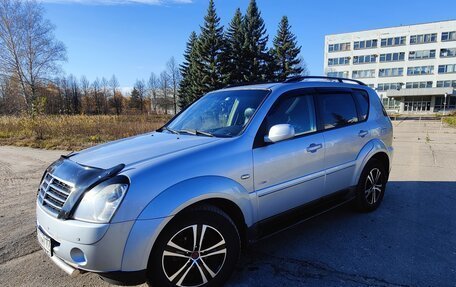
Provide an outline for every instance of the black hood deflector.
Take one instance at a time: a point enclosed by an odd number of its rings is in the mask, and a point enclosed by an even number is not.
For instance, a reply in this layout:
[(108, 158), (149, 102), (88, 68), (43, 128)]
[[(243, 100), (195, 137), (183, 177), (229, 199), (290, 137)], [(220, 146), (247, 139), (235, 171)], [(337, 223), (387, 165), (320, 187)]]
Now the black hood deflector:
[(70, 159), (73, 154), (63, 156), (48, 167), (46, 171), (58, 178), (71, 183), (75, 185), (58, 215), (58, 219), (69, 219), (86, 191), (87, 191), (104, 181), (117, 175), (125, 166), (125, 164), (120, 164), (110, 168), (106, 169), (82, 165), (75, 162)]

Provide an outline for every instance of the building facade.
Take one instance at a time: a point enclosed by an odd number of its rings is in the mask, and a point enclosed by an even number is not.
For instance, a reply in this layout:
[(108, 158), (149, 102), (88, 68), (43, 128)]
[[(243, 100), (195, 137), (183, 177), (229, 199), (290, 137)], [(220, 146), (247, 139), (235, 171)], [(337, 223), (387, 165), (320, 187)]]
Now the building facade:
[(325, 37), (324, 69), (326, 76), (332, 76), (358, 79), (375, 89), (381, 98), (385, 107), (389, 112), (408, 113), (430, 113), (456, 110), (456, 20), (386, 28), (349, 33), (329, 35)]

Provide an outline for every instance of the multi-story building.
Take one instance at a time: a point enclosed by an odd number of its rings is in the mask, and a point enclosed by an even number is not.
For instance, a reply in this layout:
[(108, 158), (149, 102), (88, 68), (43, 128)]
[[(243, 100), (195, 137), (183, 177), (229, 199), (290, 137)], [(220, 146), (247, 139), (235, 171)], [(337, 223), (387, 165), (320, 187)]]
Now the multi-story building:
[(327, 76), (333, 76), (357, 79), (362, 81), (375, 89), (381, 98), (386, 109), (402, 113), (413, 112), (430, 113), (456, 109), (456, 20), (370, 30), (348, 33), (329, 35), (325, 37), (324, 71)]

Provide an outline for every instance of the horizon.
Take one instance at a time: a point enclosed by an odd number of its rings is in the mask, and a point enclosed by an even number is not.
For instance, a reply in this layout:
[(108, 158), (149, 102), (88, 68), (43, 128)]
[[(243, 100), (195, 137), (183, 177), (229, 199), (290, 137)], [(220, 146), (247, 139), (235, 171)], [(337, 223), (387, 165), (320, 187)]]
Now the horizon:
[[(208, 6), (208, 0), (47, 0), (41, 1), (45, 10), (45, 15), (56, 27), (55, 36), (67, 46), (68, 60), (61, 65), (65, 75), (73, 74), (78, 79), (84, 75), (92, 82), (97, 78), (110, 78), (115, 73), (124, 92), (130, 90), (136, 80), (147, 80), (151, 72), (158, 74), (165, 69), (166, 62), (174, 56), (179, 64), (183, 61), (183, 53), (190, 33), (194, 31), (198, 33)], [(415, 5), (411, 6), (404, 2), (398, 3), (391, 0), (384, 1), (381, 5), (366, 3), (356, 0), (332, 3), (328, 9), (328, 3), (314, 3), (310, 14), (306, 3), (298, 0), (282, 1), (290, 5), (275, 5), (269, 0), (256, 0), (265, 22), (271, 47), (281, 16), (288, 16), (293, 32), (297, 37), (298, 43), (302, 47), (301, 52), (311, 75), (323, 75), (324, 39), (326, 35), (345, 33), (399, 26), (406, 26), (424, 23), (454, 20), (454, 15), (450, 12), (456, 10), (456, 4), (440, 0), (434, 1), (432, 6), (414, 1)], [(226, 28), (238, 6), (244, 14), (249, 1), (243, 0), (225, 2), (215, 0), (215, 5), (222, 25)], [(353, 15), (353, 7), (361, 7), (368, 11), (375, 9), (387, 12), (389, 17), (372, 17), (373, 13), (357, 13), (355, 17), (348, 17), (336, 24), (323, 19), (339, 19), (346, 15)], [(387, 11), (381, 7), (391, 7)], [(306, 18), (301, 11), (305, 11)]]

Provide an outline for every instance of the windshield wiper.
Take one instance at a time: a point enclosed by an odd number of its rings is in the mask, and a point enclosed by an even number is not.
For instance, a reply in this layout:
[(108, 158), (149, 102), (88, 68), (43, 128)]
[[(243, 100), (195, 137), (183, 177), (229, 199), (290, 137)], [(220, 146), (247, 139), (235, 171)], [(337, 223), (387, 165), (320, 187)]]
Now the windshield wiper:
[(193, 135), (201, 135), (209, 137), (214, 137), (214, 135), (208, 132), (197, 130), (196, 129), (194, 130), (182, 129), (184, 130), (180, 130), (177, 132), (182, 132), (187, 133)]
[(177, 131), (170, 128), (166, 126), (161, 129), (164, 130), (165, 130), (177, 135), (181, 134)]

